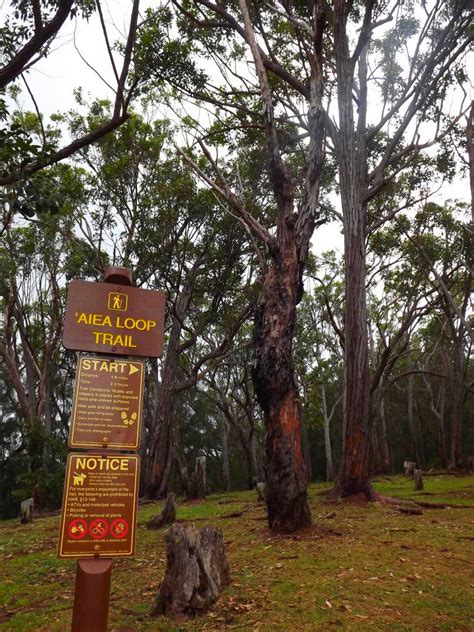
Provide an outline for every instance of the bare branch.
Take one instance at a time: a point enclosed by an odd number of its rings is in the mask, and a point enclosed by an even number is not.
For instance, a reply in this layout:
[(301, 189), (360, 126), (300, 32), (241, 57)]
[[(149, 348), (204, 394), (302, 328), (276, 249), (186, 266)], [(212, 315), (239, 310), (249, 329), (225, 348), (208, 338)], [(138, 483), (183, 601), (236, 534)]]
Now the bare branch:
[[(57, 12), (48, 24), (38, 29), (37, 27), (33, 36), (13, 58), (4, 66), (0, 70), (0, 88), (4, 88), (9, 83), (17, 78), (24, 70), (27, 63), (32, 59), (34, 55), (39, 53), (41, 49), (49, 40), (55, 36), (69, 15), (75, 0), (59, 0)], [(35, 24), (38, 20), (35, 11)]]

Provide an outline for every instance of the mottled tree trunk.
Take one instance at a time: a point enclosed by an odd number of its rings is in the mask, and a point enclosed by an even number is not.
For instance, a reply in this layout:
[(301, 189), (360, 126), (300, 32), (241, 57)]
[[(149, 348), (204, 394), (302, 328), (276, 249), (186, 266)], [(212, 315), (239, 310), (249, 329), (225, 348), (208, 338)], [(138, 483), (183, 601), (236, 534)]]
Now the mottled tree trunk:
[(167, 496), (173, 458), (173, 413), (174, 405), (176, 373), (178, 361), (178, 346), (181, 327), (180, 322), (175, 317), (168, 345), (162, 375), (161, 383), (158, 389), (153, 424), (151, 429), (150, 446), (147, 457), (146, 478), (146, 488), (148, 497), (157, 499)]
[[(340, 470), (333, 496), (350, 496), (362, 493), (369, 499), (375, 498), (369, 479), (370, 438), (369, 431), (369, 386), (370, 385), (368, 355), (367, 317), (365, 294), (365, 210), (355, 199), (352, 205), (350, 200), (346, 200), (347, 206), (345, 212), (345, 281), (346, 285), (345, 318), (345, 359), (344, 382), (345, 389), (344, 406), (344, 417), (345, 441)], [(350, 191), (353, 187), (345, 186)]]
[(273, 262), (265, 276), (261, 297), (256, 310), (254, 339), (256, 360), (253, 376), (255, 391), (263, 411), (267, 431), (266, 438), (265, 470), (266, 478), (266, 495), (269, 525), (272, 530), (280, 532), (290, 532), (310, 524), (311, 518), (307, 500), (307, 477), (301, 442), (301, 427), (298, 404), (298, 397), (293, 368), (292, 349), (298, 286), (298, 271), (294, 233), (288, 225), (285, 236), (286, 247)]
[(298, 211), (295, 211), (295, 188), (289, 167), (282, 158), (273, 109), (272, 89), (255, 35), (247, 2), (239, 0), (246, 35), (253, 57), (261, 91), (262, 109), (267, 148), (269, 174), (277, 208), (277, 233), (270, 234), (245, 213), (241, 213), (249, 227), (265, 241), (271, 260), (265, 268), (261, 294), (255, 313), (254, 344), (256, 359), (253, 375), (255, 392), (262, 408), (267, 432), (265, 462), (267, 511), (270, 528), (278, 532), (291, 532), (310, 524), (311, 520), (306, 491), (307, 477), (302, 448), (301, 425), (292, 353), (296, 308), (302, 294), (302, 277), (307, 261), (310, 242), (318, 214), (319, 189), (323, 165), (326, 116), (322, 108), (323, 88), (323, 34), (326, 20), (324, 4), (319, 0), (313, 3), (313, 47), (308, 53), (310, 61), (308, 124), (309, 140), (305, 182)]
[(362, 48), (358, 64), (359, 99), (358, 119), (355, 125), (353, 105), (354, 68), (351, 58), (347, 33), (347, 3), (343, 0), (335, 0), (333, 17), (334, 23), (334, 47), (338, 86), (339, 132), (336, 142), (336, 147), (338, 158), (344, 234), (345, 288), (344, 331), (345, 346), (344, 353), (344, 426), (345, 444), (338, 479), (332, 495), (345, 497), (362, 493), (370, 500), (376, 498), (369, 481), (370, 461), (369, 409), (370, 387), (366, 295), (366, 217), (367, 213), (365, 197), (367, 189), (366, 111), (367, 107), (367, 44)]
[[(166, 352), (162, 375), (162, 379), (158, 389), (154, 417), (150, 431), (150, 448), (147, 456), (146, 479), (147, 495), (151, 498), (163, 498), (167, 495), (173, 460), (173, 418), (175, 391), (179, 354), (179, 348), (182, 326), (192, 297), (193, 275), (193, 269), (185, 282), (174, 307), (174, 315)], [(197, 262), (193, 266), (197, 269)]]
[(325, 459), (326, 457), (326, 481), (334, 481), (334, 471), (332, 449), (330, 435), (330, 421), (328, 417), (327, 406), (326, 393), (324, 385), (321, 383), (320, 389), (321, 395), (324, 429)]

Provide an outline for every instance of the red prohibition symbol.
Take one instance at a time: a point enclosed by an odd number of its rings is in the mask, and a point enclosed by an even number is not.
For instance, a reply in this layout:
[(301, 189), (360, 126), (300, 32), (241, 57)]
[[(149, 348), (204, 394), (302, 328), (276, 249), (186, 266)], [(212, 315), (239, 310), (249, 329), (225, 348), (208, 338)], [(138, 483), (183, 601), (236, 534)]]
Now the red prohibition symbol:
[(76, 540), (82, 539), (86, 535), (87, 531), (87, 525), (86, 521), (80, 518), (78, 518), (71, 521), (68, 526), (68, 536)]
[(98, 518), (90, 523), (89, 528), (90, 535), (95, 539), (102, 539), (107, 535), (108, 531), (108, 526), (106, 520), (101, 518)]
[(113, 538), (124, 538), (128, 532), (129, 527), (127, 521), (123, 518), (118, 518), (113, 521), (110, 526), (110, 532)]

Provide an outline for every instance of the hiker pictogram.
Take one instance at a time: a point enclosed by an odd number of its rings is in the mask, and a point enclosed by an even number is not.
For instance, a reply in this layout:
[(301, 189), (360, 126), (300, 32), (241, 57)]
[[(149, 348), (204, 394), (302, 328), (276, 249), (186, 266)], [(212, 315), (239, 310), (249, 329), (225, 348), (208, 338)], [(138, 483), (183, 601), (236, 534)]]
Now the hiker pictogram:
[(138, 416), (136, 412), (131, 413), (130, 418), (128, 415), (126, 411), (122, 411), (121, 416), (122, 422), (124, 425), (128, 425), (130, 426), (134, 424), (137, 419)]
[(110, 292), (108, 296), (108, 309), (119, 311), (127, 311), (128, 305), (128, 298), (127, 294), (115, 292)]

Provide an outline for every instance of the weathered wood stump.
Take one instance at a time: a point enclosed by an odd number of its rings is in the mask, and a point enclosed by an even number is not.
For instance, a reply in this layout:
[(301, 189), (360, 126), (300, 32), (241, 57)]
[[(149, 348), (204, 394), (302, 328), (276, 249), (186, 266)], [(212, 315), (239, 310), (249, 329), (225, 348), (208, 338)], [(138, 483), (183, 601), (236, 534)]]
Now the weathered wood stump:
[(33, 498), (29, 498), (21, 502), (20, 507), (20, 520), (21, 524), (33, 523), (34, 502)]
[(413, 478), (413, 473), (416, 468), (416, 463), (414, 462), (409, 461), (405, 461), (404, 464), (405, 475), (410, 477)]
[(201, 613), (216, 601), (222, 590), (230, 581), (228, 562), (226, 558), (222, 532), (218, 529), (205, 527), (200, 530), (193, 526), (186, 526), (179, 524), (174, 524), (166, 533), (165, 538), (167, 565), (164, 578), (151, 614), (155, 616), (163, 614), (174, 616), (186, 615), (191, 616)]
[(256, 484), (257, 498), (258, 502), (265, 502), (265, 483), (263, 482), (259, 482)]
[(207, 485), (206, 480), (206, 457), (197, 457), (195, 469), (187, 478), (186, 493), (186, 499), (204, 499), (206, 496)]
[(413, 473), (413, 475), (415, 486), (415, 490), (423, 490), (424, 488), (423, 482), (422, 471), (421, 469), (415, 469)]
[(165, 504), (160, 514), (158, 514), (150, 519), (147, 524), (147, 529), (159, 529), (174, 522), (176, 518), (176, 495), (172, 493), (167, 496)]

